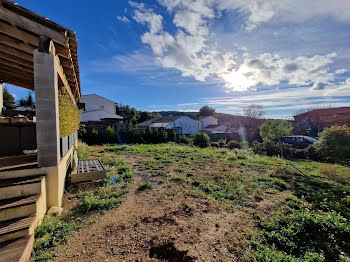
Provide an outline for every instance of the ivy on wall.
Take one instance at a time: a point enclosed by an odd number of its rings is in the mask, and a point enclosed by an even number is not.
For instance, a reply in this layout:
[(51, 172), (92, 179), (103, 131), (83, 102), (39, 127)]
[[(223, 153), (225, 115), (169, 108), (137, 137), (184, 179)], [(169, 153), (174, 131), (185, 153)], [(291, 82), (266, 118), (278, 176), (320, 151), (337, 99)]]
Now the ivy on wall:
[(79, 128), (80, 120), (79, 115), (80, 113), (78, 108), (74, 102), (71, 99), (67, 91), (63, 88), (58, 91), (59, 107), (59, 125), (60, 137), (64, 137), (71, 134), (76, 132)]

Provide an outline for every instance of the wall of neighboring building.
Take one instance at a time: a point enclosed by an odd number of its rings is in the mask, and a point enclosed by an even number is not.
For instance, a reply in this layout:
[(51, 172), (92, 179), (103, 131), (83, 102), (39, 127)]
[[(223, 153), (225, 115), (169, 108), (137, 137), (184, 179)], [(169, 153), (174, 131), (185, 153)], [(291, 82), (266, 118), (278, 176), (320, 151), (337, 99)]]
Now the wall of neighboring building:
[(223, 125), (217, 125), (219, 126), (211, 127), (204, 128), (205, 131), (225, 131), (227, 130), (227, 126)]
[(116, 114), (116, 107), (114, 102), (103, 97), (97, 95), (91, 94), (93, 95), (83, 95), (81, 101), (80, 99), (80, 103), (85, 103), (85, 111), (103, 110), (104, 111), (112, 114)]
[(170, 129), (180, 127), (182, 131), (182, 134), (192, 134), (196, 133), (200, 131), (200, 123), (197, 121), (189, 117), (185, 116), (183, 116), (173, 121), (173, 122), (169, 127)]
[(201, 127), (202, 129), (208, 126), (213, 125), (218, 125), (218, 119), (212, 116), (208, 116), (208, 117), (200, 119)]

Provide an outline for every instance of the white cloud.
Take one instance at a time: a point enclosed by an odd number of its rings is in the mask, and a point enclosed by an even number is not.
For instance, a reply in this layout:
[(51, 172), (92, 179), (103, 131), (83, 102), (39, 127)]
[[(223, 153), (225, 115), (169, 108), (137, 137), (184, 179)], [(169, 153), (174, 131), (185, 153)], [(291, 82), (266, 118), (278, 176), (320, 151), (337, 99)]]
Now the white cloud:
[[(266, 53), (253, 56), (247, 53), (241, 54), (243, 60), (240, 64), (236, 63), (239, 59), (234, 52), (220, 49), (215, 42), (215, 34), (209, 30), (213, 19), (220, 17), (222, 11), (237, 10), (247, 15), (246, 29), (252, 30), (261, 24), (276, 18), (283, 20), (292, 20), (296, 22), (294, 16), (299, 17), (301, 21), (323, 15), (332, 15), (338, 14), (343, 20), (347, 20), (350, 5), (343, 3), (343, 0), (335, 0), (335, 6), (329, 7), (324, 0), (317, 2), (321, 6), (310, 0), (227, 0), (157, 0), (171, 16), (174, 28), (170, 31), (164, 29), (163, 17), (152, 9), (147, 8), (143, 3), (128, 2), (134, 9), (133, 18), (136, 22), (146, 25), (149, 29), (140, 37), (143, 43), (149, 45), (155, 56), (155, 62), (164, 68), (179, 70), (183, 76), (190, 77), (200, 81), (206, 81), (210, 79), (215, 79), (230, 90), (237, 91), (245, 91), (256, 88), (260, 85), (269, 86), (279, 85), (281, 82), (299, 86), (313, 85), (312, 90), (327, 89), (327, 83), (331, 83), (338, 74), (342, 74), (347, 70), (341, 69), (331, 73), (330, 66), (334, 61), (336, 53), (321, 55), (289, 57), (282, 57), (278, 54)], [(233, 51), (242, 51), (247, 49), (232, 42)], [(340, 3), (344, 4), (344, 8), (340, 8)]]
[(128, 18), (125, 16), (117, 16), (117, 19), (122, 22), (129, 23), (130, 22)]
[(324, 16), (330, 16), (337, 20), (344, 22), (350, 22), (350, 1), (346, 0), (332, 0), (331, 2), (327, 0), (251, 0), (216, 0), (218, 10), (237, 10), (242, 13), (247, 15), (247, 20), (245, 28), (248, 30), (253, 30), (261, 24), (269, 21), (275, 19), (279, 22), (283, 22), (287, 21), (295, 23), (302, 23), (308, 20)]
[(330, 73), (328, 67), (333, 61), (332, 59), (336, 57), (336, 53), (333, 53), (323, 56), (318, 55), (310, 57), (300, 56), (293, 59), (289, 58), (282, 58), (276, 54), (265, 53), (253, 58), (246, 58), (237, 70), (227, 73), (223, 76), (226, 81), (226, 85), (229, 89), (246, 91), (250, 88), (260, 84), (268, 86), (277, 85), (284, 81), (292, 85), (308, 85), (314, 82), (326, 82), (334, 79), (335, 73)]

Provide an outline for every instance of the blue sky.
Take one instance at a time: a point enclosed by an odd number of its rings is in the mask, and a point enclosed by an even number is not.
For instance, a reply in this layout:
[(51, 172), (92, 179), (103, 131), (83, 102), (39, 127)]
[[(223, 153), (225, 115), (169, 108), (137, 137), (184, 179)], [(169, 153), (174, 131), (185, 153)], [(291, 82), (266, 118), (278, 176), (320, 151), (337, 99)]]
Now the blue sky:
[[(288, 118), (298, 109), (307, 107), (342, 106), (350, 106), (350, 0), (333, 0), (331, 6), (329, 0), (196, 0), (112, 1), (102, 0), (97, 3), (89, 0), (61, 1), (57, 6), (46, 0), (16, 0), (19, 4), (75, 31), (79, 42), (79, 58), (82, 94), (96, 93), (117, 102), (130, 105), (142, 110), (154, 111), (163, 110), (198, 110), (202, 105), (209, 104), (219, 112), (240, 114), (243, 108), (252, 103), (262, 104), (268, 117)], [(18, 98), (26, 96), (28, 91), (24, 89), (7, 86)]]

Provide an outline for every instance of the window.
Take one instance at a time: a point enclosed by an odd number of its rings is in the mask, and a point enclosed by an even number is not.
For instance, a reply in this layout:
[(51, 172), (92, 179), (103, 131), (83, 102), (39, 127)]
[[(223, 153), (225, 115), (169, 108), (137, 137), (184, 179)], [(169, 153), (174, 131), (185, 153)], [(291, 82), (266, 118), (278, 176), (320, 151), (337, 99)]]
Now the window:
[(175, 130), (176, 134), (182, 134), (182, 127), (175, 127)]
[(285, 143), (290, 143), (290, 144), (294, 142), (294, 138), (292, 137), (284, 137), (282, 141)]

